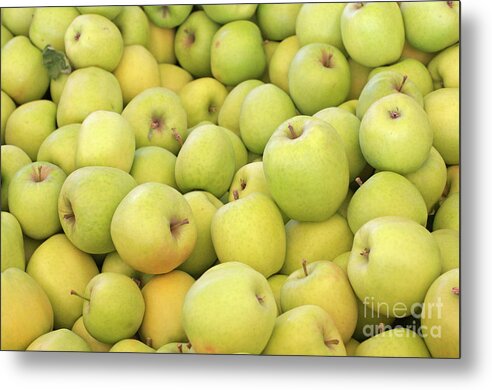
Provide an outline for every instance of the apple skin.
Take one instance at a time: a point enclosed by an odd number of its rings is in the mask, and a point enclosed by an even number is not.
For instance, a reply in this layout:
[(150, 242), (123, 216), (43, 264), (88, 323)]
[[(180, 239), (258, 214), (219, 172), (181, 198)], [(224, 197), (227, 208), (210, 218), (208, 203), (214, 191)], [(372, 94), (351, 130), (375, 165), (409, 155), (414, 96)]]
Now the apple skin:
[(96, 14), (104, 17), (110, 20), (114, 19), (123, 11), (124, 7), (122, 6), (82, 6), (80, 7), (76, 7), (78, 11), (82, 14)]
[[(326, 220), (334, 214), (340, 206), (345, 198), (348, 190), (349, 174), (348, 162), (342, 140), (334, 128), (322, 120), (305, 116), (297, 116), (288, 120), (279, 126), (266, 145), (263, 157), (265, 175), (270, 193), (279, 207), (288, 217), (299, 221), (318, 222)], [(292, 139), (294, 133), (296, 137)]]
[(320, 307), (316, 305), (302, 305), (294, 308), (282, 314), (276, 319), (274, 329), (269, 341), (262, 353), (264, 355), (303, 355), (326, 356), (346, 356), (346, 351), (340, 335), (332, 319), (328, 313)]
[(14, 35), (22, 35), (28, 37), (29, 35), (29, 30), (36, 8), (22, 7), (14, 7), (12, 8), (2, 8), (1, 14), (2, 24)]
[(69, 329), (59, 329), (47, 333), (37, 338), (27, 347), (26, 351), (54, 351), (91, 352), (89, 345), (85, 341), (85, 340)]
[(257, 23), (262, 32), (262, 36), (267, 40), (272, 41), (280, 41), (288, 37), (296, 34), (296, 19), (303, 4), (259, 4), (256, 11)]
[(267, 280), (271, 288), (274, 295), (277, 306), (277, 310), (279, 315), (283, 312), (282, 311), (280, 300), (280, 296), (281, 288), (288, 278), (288, 275), (279, 274), (275, 274), (271, 276), (267, 279)]
[(281, 41), (272, 56), (269, 63), (268, 70), (270, 82), (283, 90), (284, 92), (289, 93), (288, 78), (289, 67), (295, 55), (300, 47), (299, 41), (296, 35), (293, 35)]
[[(82, 251), (93, 254), (104, 254), (114, 251), (114, 245), (111, 238), (110, 229), (112, 217), (119, 203), (136, 185), (135, 180), (127, 173), (114, 167), (89, 167), (79, 168), (67, 177), (62, 187), (58, 201), (58, 213), (63, 230), (72, 243)], [(93, 212), (98, 209), (98, 213)]]
[(443, 274), (448, 271), (455, 268), (459, 268), (460, 264), (460, 245), (459, 232), (455, 230), (451, 229), (441, 229), (431, 232), (437, 242), (440, 249), (441, 257), (442, 270), (441, 271)]
[(174, 188), (177, 188), (174, 174), (175, 170), (176, 156), (166, 149), (156, 146), (145, 146), (136, 150), (130, 173), (137, 183), (138, 184), (142, 184), (148, 182), (156, 182), (169, 185)]
[(355, 235), (347, 270), (350, 282), (358, 298), (374, 312), (393, 317), (403, 317), (415, 310), (414, 305), (422, 302), (428, 289), (433, 282), (441, 274), (441, 263), (439, 247), (431, 233), (424, 227), (412, 220), (402, 217), (389, 216), (372, 219), (361, 227)]
[(178, 94), (183, 87), (188, 83), (193, 80), (193, 76), (189, 72), (182, 68), (176, 65), (172, 64), (162, 63), (158, 65), (160, 74), (161, 83), (161, 87), (169, 89)]
[(173, 342), (164, 345), (155, 351), (158, 353), (170, 353), (174, 354), (191, 353), (195, 353), (195, 352), (191, 344), (192, 343), (180, 342)]
[(452, 194), (460, 191), (460, 169), (459, 165), (453, 165), (448, 167), (447, 168), (447, 181), (445, 190), (443, 194), (443, 195), (448, 196)]
[(456, 44), (438, 53), (428, 64), (428, 69), (433, 79), (434, 85), (434, 89), (436, 90), (440, 88), (460, 88), (460, 45)]
[(174, 45), (176, 29), (174, 28), (162, 28), (149, 21), (149, 38), (147, 43), (145, 46), (154, 57), (159, 64), (176, 64), (177, 60), (175, 54), (175, 49)]
[(220, 24), (225, 24), (233, 21), (240, 20), (246, 20), (251, 18), (255, 13), (257, 9), (258, 4), (220, 4), (212, 5), (206, 4), (208, 5), (202, 5), (203, 10), (207, 13), (208, 17)]
[(37, 281), (49, 297), (54, 313), (54, 329), (66, 328), (70, 329), (82, 314), (82, 300), (69, 294), (71, 290), (84, 291), (90, 280), (100, 272), (92, 257), (76, 248), (64, 234), (56, 234), (44, 241), (34, 252), (29, 261), (26, 272)]
[[(0, 33), (1, 41), (1, 48), (3, 48), (7, 42), (13, 38), (14, 36), (2, 23), (1, 25), (1, 35)], [(2, 93), (3, 95), (3, 90)]]
[(9, 268), (13, 267), (25, 271), (26, 263), (23, 236), (21, 227), (15, 216), (3, 210), (1, 213), (1, 272), (2, 272)]
[(49, 88), (51, 99), (55, 104), (59, 104), (60, 98), (64, 88), (69, 75), (68, 74), (60, 73), (56, 79), (52, 78), (50, 82), (50, 86)]
[(408, 40), (405, 40), (405, 43), (400, 60), (409, 59), (414, 59), (420, 62), (424, 65), (427, 66), (428, 64), (436, 54), (437, 53), (427, 53), (415, 48), (410, 44), (409, 45)]
[(159, 274), (171, 271), (185, 261), (193, 251), (197, 238), (197, 230), (194, 216), (190, 207), (181, 193), (167, 185), (153, 182), (141, 184), (128, 193), (116, 208), (111, 223), (111, 238), (118, 253), (125, 262), (137, 271), (150, 274)]
[(89, 345), (91, 352), (107, 352), (111, 349), (112, 345), (103, 343), (97, 340), (92, 336), (88, 332), (84, 325), (83, 320), (83, 316), (80, 316), (75, 322), (71, 330), (76, 334), (82, 338)]
[(1, 312), (1, 337), (0, 341), (1, 345), (1, 350), (24, 350), (38, 337), (53, 330), (53, 310), (48, 297), (44, 291), (34, 279), (23, 271), (12, 267), (1, 273), (1, 306), (0, 304)]
[(435, 215), (432, 227), (432, 232), (440, 229), (452, 229), (459, 232), (460, 230), (460, 193), (456, 192), (447, 197), (439, 207)]
[(156, 353), (155, 349), (149, 346), (138, 340), (134, 339), (125, 339), (121, 340), (114, 344), (108, 352), (121, 353)]
[(426, 328), (427, 335), (424, 339), (427, 346), (433, 358), (460, 358), (460, 298), (459, 294), (460, 280), (459, 269), (455, 268), (444, 273), (434, 281), (428, 290), (423, 304), (421, 322), (422, 326)]
[(149, 39), (149, 21), (143, 9), (139, 6), (125, 6), (113, 21), (113, 23), (117, 26), (121, 33), (124, 45), (132, 45), (136, 44), (146, 46)]
[(172, 28), (176, 27), (185, 21), (188, 16), (192, 11), (193, 5), (150, 5), (142, 7), (149, 18), (151, 22), (158, 26), (162, 28)]
[(1, 208), (4, 212), (9, 210), (8, 203), (8, 189), (12, 179), (20, 168), (31, 163), (32, 162), (28, 155), (20, 148), (14, 145), (1, 145), (1, 151), (0, 155), (1, 159)]
[(186, 334), (194, 349), (197, 353), (220, 354), (245, 353), (260, 354), (266, 346), (274, 328), (277, 311), (274, 295), (265, 277), (246, 264), (235, 262), (228, 262), (211, 267), (194, 283), (186, 295), (183, 307), (183, 326)]
[(355, 99), (359, 99), (361, 93), (364, 87), (367, 83), (369, 79), (369, 76), (373, 68), (367, 67), (358, 63), (351, 58), (348, 59), (351, 77), (350, 90), (347, 98), (352, 100)]
[(5, 144), (5, 132), (6, 126), (8, 119), (12, 113), (16, 109), (16, 105), (12, 99), (2, 90), (1, 95), (0, 101), (1, 105), (0, 115), (1, 121), (1, 145)]

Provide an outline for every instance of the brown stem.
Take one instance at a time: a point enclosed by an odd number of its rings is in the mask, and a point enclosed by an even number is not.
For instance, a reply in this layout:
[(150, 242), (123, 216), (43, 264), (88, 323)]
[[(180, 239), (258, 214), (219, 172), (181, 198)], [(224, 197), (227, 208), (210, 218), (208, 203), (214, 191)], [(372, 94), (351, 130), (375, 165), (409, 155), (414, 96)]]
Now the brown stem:
[(189, 220), (186, 218), (181, 221), (171, 223), (170, 228), (171, 232), (174, 232), (175, 229), (183, 225), (188, 224), (189, 224)]
[(177, 132), (176, 128), (173, 128), (171, 129), (173, 136), (180, 145), (181, 147), (183, 144), (183, 140), (181, 135)]
[(74, 290), (71, 290), (70, 293), (72, 295), (74, 295), (89, 302), (91, 301), (87, 298), (79, 294)]
[(180, 343), (177, 344), (177, 348), (179, 351), (179, 353), (183, 353), (182, 346), (182, 344)]
[(146, 337), (145, 342), (146, 345), (152, 348), (152, 338), (148, 337)]
[(409, 76), (405, 75), (404, 74), (402, 82), (398, 88), (397, 87), (398, 92), (402, 92), (401, 91), (408, 77)]
[(308, 275), (307, 264), (307, 260), (305, 259), (303, 259), (302, 262), (302, 266), (304, 273), (307, 278)]
[(296, 134), (292, 125), (290, 124), (288, 124), (288, 128), (290, 132), (291, 138), (293, 139), (297, 138), (297, 134)]
[(330, 340), (326, 340), (325, 339), (324, 344), (328, 347), (332, 345), (337, 345), (341, 342), (337, 339), (332, 339)]
[(451, 290), (452, 293), (456, 295), (460, 295), (460, 288), (458, 287), (453, 287)]
[(356, 177), (358, 178), (355, 178), (355, 182), (359, 185), (359, 187), (363, 185), (363, 182), (361, 178), (360, 177)]

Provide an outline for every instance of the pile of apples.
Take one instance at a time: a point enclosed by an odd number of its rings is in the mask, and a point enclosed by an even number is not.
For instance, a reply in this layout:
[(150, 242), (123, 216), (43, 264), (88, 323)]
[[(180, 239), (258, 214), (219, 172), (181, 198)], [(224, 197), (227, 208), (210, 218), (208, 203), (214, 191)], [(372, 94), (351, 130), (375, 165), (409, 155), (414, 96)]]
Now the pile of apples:
[(21, 8), (2, 8), (1, 45), (1, 350), (84, 351), (343, 356), (459, 357), (459, 95), (459, 1), (393, 2), (179, 5)]

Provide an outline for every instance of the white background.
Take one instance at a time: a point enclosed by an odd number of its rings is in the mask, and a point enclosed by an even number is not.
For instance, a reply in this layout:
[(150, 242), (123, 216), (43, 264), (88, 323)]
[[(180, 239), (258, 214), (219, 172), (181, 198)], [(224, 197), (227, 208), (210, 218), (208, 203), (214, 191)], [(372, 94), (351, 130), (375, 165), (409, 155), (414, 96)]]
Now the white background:
[[(462, 104), (462, 162), (461, 166), (462, 260), (462, 360), (419, 360), (399, 359), (258, 357), (243, 355), (228, 356), (140, 355), (116, 354), (32, 353), (0, 352), (0, 380), (5, 388), (21, 388), (83, 390), (107, 387), (120, 389), (181, 388), (246, 389), (265, 388), (332, 389), (345, 388), (440, 389), (472, 389), (492, 384), (492, 368), (490, 356), (492, 352), (491, 321), (492, 260), (491, 197), (489, 189), (492, 151), (490, 118), (492, 113), (491, 85), (492, 61), (491, 0), (462, 0), (462, 77), (461, 82)], [(2, 0), (2, 6), (39, 5), (28, 1)], [(104, 4), (143, 4), (143, 1), (103, 1)], [(74, 5), (67, 1), (42, 1), (41, 5)], [(77, 0), (76, 5), (92, 5), (97, 2)], [(150, 0), (144, 4), (160, 4)]]

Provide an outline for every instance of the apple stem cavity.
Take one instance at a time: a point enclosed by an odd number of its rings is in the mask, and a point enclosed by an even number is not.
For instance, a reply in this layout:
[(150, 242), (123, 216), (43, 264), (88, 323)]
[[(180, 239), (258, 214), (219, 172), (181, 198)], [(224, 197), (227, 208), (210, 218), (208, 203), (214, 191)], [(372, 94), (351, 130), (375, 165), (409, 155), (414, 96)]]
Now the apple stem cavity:
[(82, 299), (88, 301), (86, 302), (90, 302), (90, 299), (87, 298), (81, 295), (74, 290), (71, 290), (70, 293), (72, 295), (74, 295)]
[(239, 199), (239, 195), (238, 190), (233, 190), (233, 194), (234, 200), (238, 200)]
[(333, 58), (333, 54), (331, 53), (327, 53), (324, 49), (322, 52), (321, 64), (326, 68), (332, 68), (333, 66), (332, 60)]
[(403, 79), (399, 87), (397, 88), (398, 92), (401, 92), (405, 83), (408, 78), (408, 77), (409, 76), (405, 75), (404, 74)]
[(307, 264), (307, 260), (305, 259), (303, 259), (302, 262), (302, 266), (304, 273), (307, 278), (308, 275)]
[(451, 290), (452, 293), (456, 295), (460, 295), (460, 288), (458, 287), (453, 287)]
[(186, 218), (181, 221), (171, 223), (170, 228), (171, 231), (174, 235), (175, 230), (181, 226), (188, 224), (189, 224), (189, 220)]
[(262, 304), (264, 303), (264, 298), (258, 295), (256, 295), (256, 298), (259, 303)]
[(217, 107), (213, 105), (211, 105), (210, 107), (209, 105), (208, 112), (211, 113), (215, 113), (217, 111)]
[(398, 112), (398, 108), (396, 108), (396, 109), (389, 112), (390, 118), (392, 119), (396, 119), (400, 117), (401, 115), (399, 111)]
[(363, 251), (360, 252), (360, 255), (365, 257), (368, 258), (370, 251), (370, 249), (366, 248), (364, 248)]
[(327, 347), (331, 347), (332, 346), (337, 345), (341, 342), (337, 339), (331, 339), (329, 340), (325, 340), (324, 343)]

